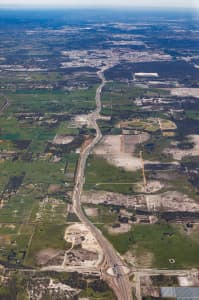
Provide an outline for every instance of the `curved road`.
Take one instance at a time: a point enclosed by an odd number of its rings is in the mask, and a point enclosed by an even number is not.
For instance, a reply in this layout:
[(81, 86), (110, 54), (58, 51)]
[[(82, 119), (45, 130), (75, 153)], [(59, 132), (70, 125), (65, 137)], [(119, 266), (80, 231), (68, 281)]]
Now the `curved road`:
[(101, 94), (102, 90), (105, 85), (106, 81), (104, 75), (104, 71), (111, 66), (104, 66), (101, 70), (97, 72), (98, 77), (100, 78), (102, 82), (96, 91), (96, 110), (90, 114), (90, 120), (93, 126), (96, 130), (96, 135), (89, 145), (82, 150), (80, 154), (76, 176), (75, 185), (72, 198), (74, 211), (77, 215), (82, 223), (84, 223), (87, 227), (92, 233), (101, 247), (104, 255), (104, 261), (107, 268), (112, 268), (113, 276), (106, 274), (104, 274), (106, 278), (109, 282), (115, 293), (118, 300), (132, 300), (132, 292), (130, 284), (128, 275), (125, 274), (124, 267), (124, 263), (111, 244), (103, 235), (100, 230), (95, 227), (87, 218), (84, 213), (81, 206), (81, 195), (85, 179), (84, 175), (86, 164), (87, 159), (94, 147), (100, 140), (102, 138), (102, 134), (96, 120), (100, 118), (101, 106)]

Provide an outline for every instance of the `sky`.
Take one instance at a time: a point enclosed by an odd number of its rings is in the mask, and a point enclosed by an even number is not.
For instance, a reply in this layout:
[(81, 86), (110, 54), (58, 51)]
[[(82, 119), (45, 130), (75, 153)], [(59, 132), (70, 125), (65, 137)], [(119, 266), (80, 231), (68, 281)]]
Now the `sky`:
[(134, 7), (134, 6), (141, 7), (171, 7), (184, 8), (188, 7), (193, 8), (199, 8), (199, 0), (27, 0), (0, 0), (0, 6), (53, 6), (78, 7), (89, 6), (96, 7), (94, 6), (111, 7), (131, 6)]

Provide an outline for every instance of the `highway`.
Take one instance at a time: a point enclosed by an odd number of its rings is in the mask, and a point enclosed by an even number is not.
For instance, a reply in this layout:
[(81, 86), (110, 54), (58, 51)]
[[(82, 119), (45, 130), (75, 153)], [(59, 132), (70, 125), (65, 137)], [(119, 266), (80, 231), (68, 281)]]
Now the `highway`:
[(83, 190), (83, 186), (85, 181), (85, 176), (84, 176), (86, 164), (87, 159), (94, 147), (102, 138), (102, 133), (96, 121), (100, 118), (101, 106), (101, 94), (102, 90), (106, 83), (104, 75), (104, 71), (111, 66), (106, 66), (96, 73), (102, 82), (96, 90), (96, 110), (92, 112), (89, 116), (91, 124), (95, 128), (96, 132), (95, 138), (80, 152), (80, 155), (77, 169), (75, 181), (75, 185), (72, 198), (73, 204), (73, 209), (79, 218), (82, 223), (86, 225), (96, 239), (102, 249), (104, 257), (103, 265), (108, 269), (111, 268), (113, 276), (108, 274), (107, 272), (103, 272), (103, 278), (108, 281), (110, 285), (114, 291), (116, 296), (118, 300), (132, 300), (132, 292), (130, 283), (128, 275), (125, 273), (124, 262), (108, 240), (104, 237), (100, 230), (93, 225), (87, 218), (84, 213), (81, 206), (81, 195)]
[(10, 103), (9, 99), (5, 96), (1, 94), (0, 95), (1, 96), (5, 98), (5, 102), (0, 106), (0, 115), (4, 114), (3, 113), (7, 108), (10, 104)]

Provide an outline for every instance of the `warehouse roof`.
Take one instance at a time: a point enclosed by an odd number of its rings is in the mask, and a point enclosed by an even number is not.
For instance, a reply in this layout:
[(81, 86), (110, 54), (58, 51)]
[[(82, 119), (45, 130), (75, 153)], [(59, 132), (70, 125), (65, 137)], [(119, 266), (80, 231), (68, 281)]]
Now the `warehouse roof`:
[(195, 287), (196, 288), (188, 287), (162, 287), (161, 290), (161, 296), (164, 297), (173, 297), (178, 299), (176, 300), (199, 300), (199, 288)]

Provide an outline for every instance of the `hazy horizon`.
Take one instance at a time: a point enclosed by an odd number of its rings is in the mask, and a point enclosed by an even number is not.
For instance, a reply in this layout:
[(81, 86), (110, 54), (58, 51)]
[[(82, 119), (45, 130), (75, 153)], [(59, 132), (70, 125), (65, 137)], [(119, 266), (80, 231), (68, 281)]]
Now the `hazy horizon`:
[(52, 8), (63, 8), (61, 7), (68, 8), (123, 8), (127, 7), (130, 8), (175, 8), (179, 9), (188, 8), (199, 8), (199, 4), (197, 0), (190, 1), (184, 0), (161, 0), (157, 1), (147, 0), (136, 0), (132, 1), (128, 0), (123, 0), (121, 5), (121, 0), (96, 0), (94, 4), (92, 0), (70, 0), (66, 2), (65, 0), (29, 0), (28, 3), (24, 0), (0, 0), (0, 7), (7, 8), (23, 8), (21, 7), (28, 8)]

